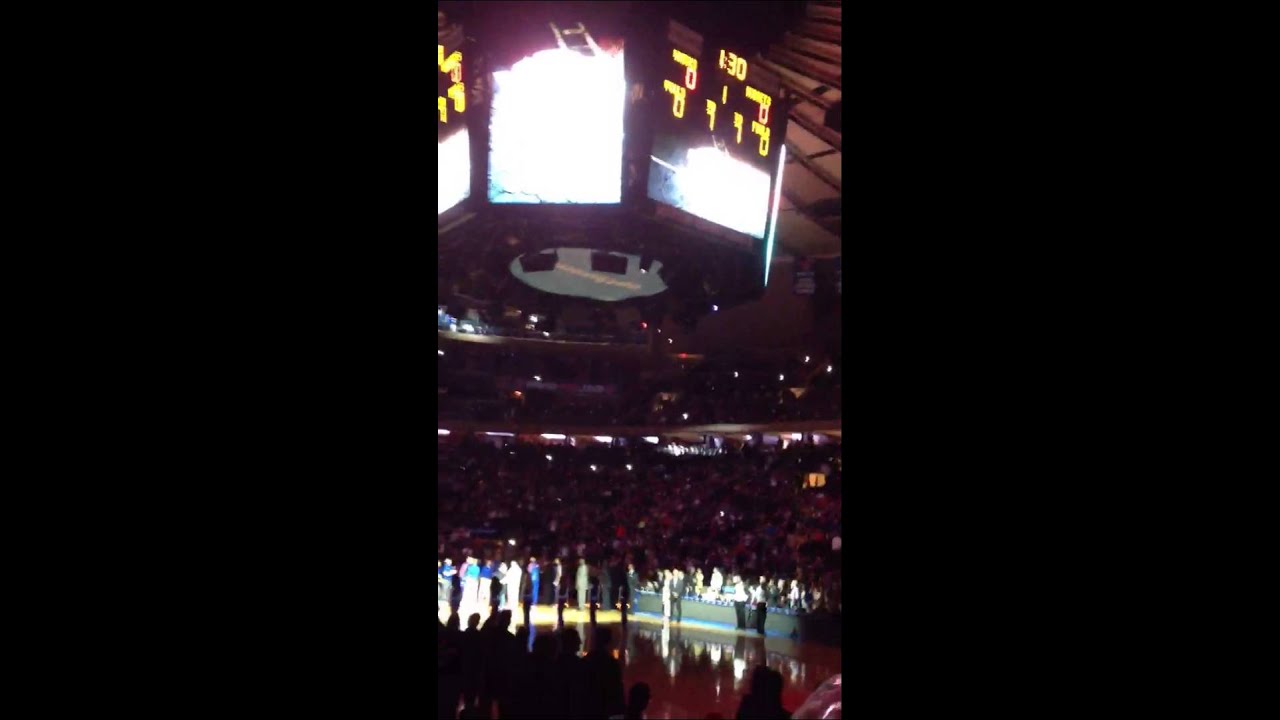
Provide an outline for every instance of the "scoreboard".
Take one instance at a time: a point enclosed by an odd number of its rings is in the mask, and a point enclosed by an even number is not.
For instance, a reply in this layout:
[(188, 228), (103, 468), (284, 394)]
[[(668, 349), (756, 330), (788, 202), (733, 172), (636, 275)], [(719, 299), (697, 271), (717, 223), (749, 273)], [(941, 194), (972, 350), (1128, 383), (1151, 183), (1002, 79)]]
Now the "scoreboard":
[(707, 41), (703, 36), (672, 20), (668, 25), (662, 50), (656, 114), (647, 190), (649, 198), (758, 239), (764, 239), (770, 229), (774, 190), (781, 171), (787, 118), (779, 78), (763, 67), (758, 67), (723, 42)]
[(438, 121), (438, 215), (444, 213), (469, 197), (471, 184), (470, 137), (467, 126), (468, 65), (465, 38), (461, 25), (454, 24), (438, 29), (438, 93), (437, 97)]
[(704, 35), (682, 24), (637, 13), (622, 17), (607, 4), (476, 3), (466, 25), (475, 39), (467, 39), (459, 24), (438, 27), (438, 210), (443, 228), (460, 205), (519, 220), (544, 216), (528, 206), (553, 206), (549, 214), (563, 214), (566, 206), (580, 207), (570, 217), (601, 218), (635, 214), (678, 226), (676, 232), (634, 223), (610, 237), (646, 237), (649, 257), (662, 254), (654, 248), (711, 239), (736, 250), (733, 263), (763, 263), (765, 284), (772, 254), (784, 164), (789, 99), (778, 75), (751, 60), (746, 49), (714, 34)]

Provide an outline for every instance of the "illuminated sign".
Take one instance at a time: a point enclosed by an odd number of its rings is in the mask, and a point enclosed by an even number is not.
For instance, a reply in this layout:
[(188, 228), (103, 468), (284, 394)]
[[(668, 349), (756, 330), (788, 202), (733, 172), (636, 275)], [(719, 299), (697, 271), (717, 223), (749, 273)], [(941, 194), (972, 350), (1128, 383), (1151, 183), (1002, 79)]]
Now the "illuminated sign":
[(595, 34), (581, 22), (564, 23), (549, 22), (531, 30), (527, 37), (506, 37), (506, 46), (512, 54), (494, 61), (493, 92), (489, 129), (490, 141), (488, 196), (490, 202), (536, 204), (619, 203), (621, 199), (626, 84), (622, 41)]
[(471, 181), (470, 140), (466, 124), (467, 88), (464, 70), (463, 34), (460, 26), (453, 25), (439, 32), (437, 60), (438, 74), (438, 216), (457, 205), (469, 196)]
[(661, 92), (649, 177), (648, 196), (652, 199), (758, 239), (764, 239), (770, 226), (771, 192), (780, 168), (779, 159), (785, 133), (785, 112), (779, 110), (781, 81), (765, 68), (754, 67), (747, 58), (726, 47), (705, 44), (703, 37), (672, 21), (668, 28), (658, 82)]
[[(462, 50), (454, 50), (446, 55), (446, 46), (438, 44), (438, 111), (440, 123), (448, 124), (452, 112), (455, 123), (460, 122), (466, 107), (465, 99), (466, 91), (462, 76)], [(447, 86), (442, 95), (441, 85)]]

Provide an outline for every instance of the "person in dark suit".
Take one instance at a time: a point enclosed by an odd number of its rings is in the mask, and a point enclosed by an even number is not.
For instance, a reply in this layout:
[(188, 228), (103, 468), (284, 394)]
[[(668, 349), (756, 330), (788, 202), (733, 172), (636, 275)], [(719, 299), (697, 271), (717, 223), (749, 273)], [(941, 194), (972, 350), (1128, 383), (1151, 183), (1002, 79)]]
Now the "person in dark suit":
[(639, 575), (633, 563), (629, 563), (627, 567), (626, 578), (626, 584), (628, 588), (628, 602), (633, 596), (634, 592), (640, 589), (641, 585)]
[(682, 602), (686, 588), (686, 579), (684, 571), (680, 570), (675, 570), (675, 577), (671, 586), (671, 611), (674, 622), (679, 623), (682, 619)]
[(767, 609), (765, 581), (765, 576), (760, 576), (758, 580), (758, 584), (753, 587), (751, 593), (751, 600), (754, 611), (754, 625), (758, 634), (765, 635), (764, 625), (765, 625)]
[(738, 575), (734, 575), (732, 579), (734, 587), (732, 598), (737, 622), (736, 629), (743, 630), (747, 629), (746, 614), (746, 603), (749, 598), (744, 580)]
[(563, 567), (559, 558), (555, 558), (552, 565), (549, 570), (550, 583), (553, 595), (551, 603), (559, 605), (562, 594)]
[(502, 575), (495, 569), (488, 581), (490, 584), (490, 589), (487, 597), (490, 608), (491, 616), (496, 613), (501, 603), (503, 587), (502, 582)]
[(603, 563), (602, 563), (598, 572), (599, 595), (598, 603), (601, 609), (606, 611), (612, 609), (612, 587), (611, 576), (610, 561), (607, 557)]

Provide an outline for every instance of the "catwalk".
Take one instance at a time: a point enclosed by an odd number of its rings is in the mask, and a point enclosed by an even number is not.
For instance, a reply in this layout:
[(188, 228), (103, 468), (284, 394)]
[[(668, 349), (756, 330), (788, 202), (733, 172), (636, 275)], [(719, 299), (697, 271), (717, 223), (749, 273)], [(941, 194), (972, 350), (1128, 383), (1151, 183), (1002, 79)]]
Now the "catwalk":
[[(597, 623), (614, 631), (613, 653), (622, 662), (624, 686), (629, 690), (634, 683), (645, 682), (651, 687), (652, 698), (645, 715), (649, 718), (704, 718), (712, 712), (729, 719), (736, 715), (741, 698), (748, 690), (751, 668), (762, 663), (781, 673), (784, 680), (783, 703), (790, 712), (798, 708), (813, 690), (831, 676), (841, 672), (841, 653), (839, 649), (772, 636), (762, 637), (753, 632), (742, 632), (688, 621), (678, 625), (649, 615), (629, 616), (624, 634), (619, 611), (597, 612)], [(555, 608), (540, 605), (531, 611), (530, 643), (539, 633), (555, 631)], [(587, 643), (582, 652), (590, 651), (589, 639), (593, 638), (586, 613), (565, 609), (565, 626), (576, 628)], [(522, 614), (513, 614), (513, 631), (523, 623)], [(441, 621), (448, 619), (447, 606), (437, 612)]]

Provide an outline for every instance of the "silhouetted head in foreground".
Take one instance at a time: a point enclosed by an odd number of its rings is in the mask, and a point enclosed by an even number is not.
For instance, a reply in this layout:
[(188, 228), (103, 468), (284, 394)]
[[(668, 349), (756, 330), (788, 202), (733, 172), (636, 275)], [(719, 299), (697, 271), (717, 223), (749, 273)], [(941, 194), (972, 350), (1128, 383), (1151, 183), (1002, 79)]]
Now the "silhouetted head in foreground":
[(648, 705), (650, 700), (650, 688), (648, 684), (643, 682), (637, 682), (631, 688), (629, 694), (625, 716), (629, 720), (638, 720)]
[(608, 651), (612, 635), (610, 629), (606, 627), (598, 627), (595, 632), (592, 652), (605, 653)]
[(469, 630), (478, 630), (479, 625), (481, 620), (481, 616), (477, 613), (472, 613), (468, 618), (467, 626)]
[(458, 631), (460, 627), (460, 619), (458, 614), (454, 613), (449, 616), (446, 625), (447, 630), (452, 631)]
[(554, 658), (556, 649), (555, 638), (549, 635), (544, 634), (536, 637), (533, 643), (532, 654), (536, 661), (549, 661)]
[(567, 656), (576, 655), (581, 648), (581, 639), (576, 629), (568, 628), (563, 631), (560, 638), (561, 652), (562, 656)]

